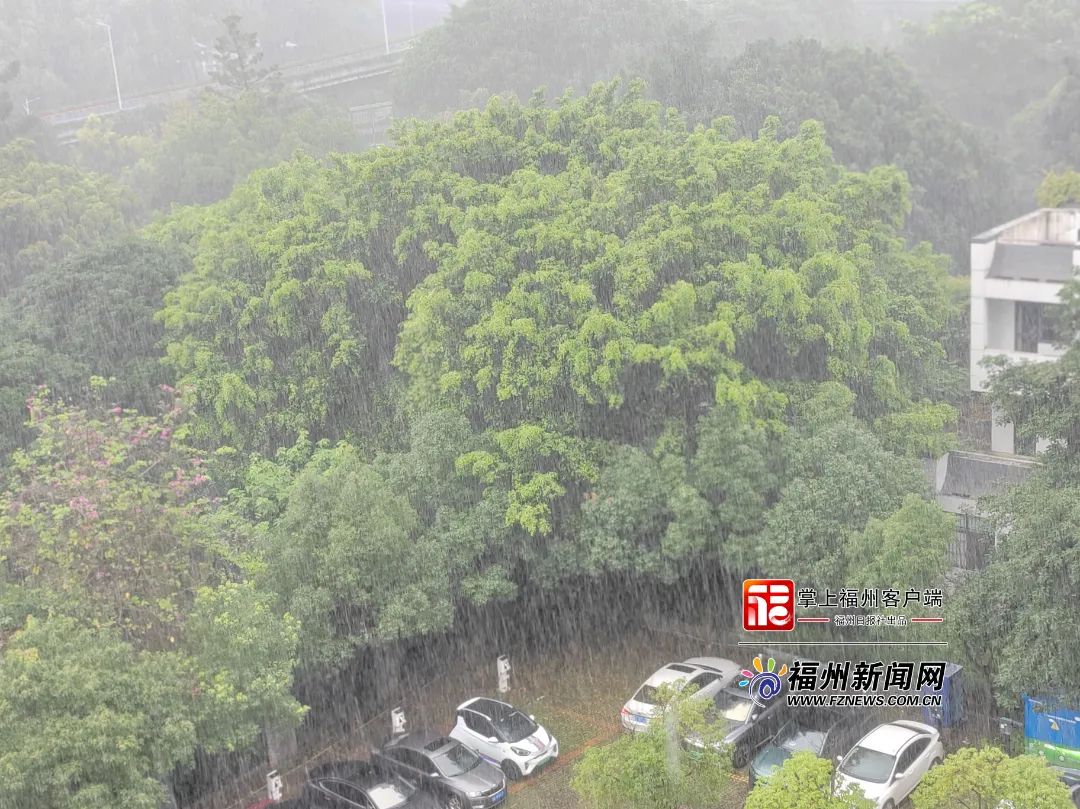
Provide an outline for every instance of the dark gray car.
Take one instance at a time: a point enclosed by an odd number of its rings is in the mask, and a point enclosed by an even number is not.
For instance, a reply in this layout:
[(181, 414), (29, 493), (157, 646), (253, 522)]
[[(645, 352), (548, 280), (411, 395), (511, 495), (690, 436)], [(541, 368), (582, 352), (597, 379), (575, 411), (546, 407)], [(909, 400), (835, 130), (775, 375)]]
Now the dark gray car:
[[(763, 703), (754, 702), (747, 689), (729, 685), (718, 692), (713, 698), (713, 702), (707, 713), (708, 720), (723, 733), (723, 744), (730, 747), (733, 767), (740, 769), (747, 765), (758, 748), (774, 735), (786, 719), (786, 697), (783, 689), (771, 699)], [(685, 740), (690, 747), (702, 747), (702, 740), (692, 737)]]
[(836, 757), (847, 753), (866, 732), (880, 721), (876, 712), (865, 710), (852, 710), (821, 708), (793, 710), (788, 720), (761, 750), (751, 763), (749, 774), (750, 788), (759, 780), (770, 777), (796, 752), (807, 751), (830, 761), (835, 761)]
[(397, 774), (407, 782), (436, 796), (445, 809), (488, 809), (502, 803), (506, 797), (506, 782), (503, 773), (457, 741), (446, 736), (430, 732), (414, 732), (394, 738), (381, 749), (373, 754), (373, 762)]
[(302, 794), (302, 806), (306, 809), (438, 809), (440, 803), (431, 795), (406, 782), (400, 775), (366, 761), (340, 761), (317, 766), (308, 772), (308, 778)]

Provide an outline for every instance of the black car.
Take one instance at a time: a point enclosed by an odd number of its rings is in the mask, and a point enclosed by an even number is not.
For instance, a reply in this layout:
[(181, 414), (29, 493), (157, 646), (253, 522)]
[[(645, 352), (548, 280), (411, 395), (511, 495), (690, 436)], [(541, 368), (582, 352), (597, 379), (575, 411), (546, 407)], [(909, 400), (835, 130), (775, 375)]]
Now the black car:
[(409, 784), (434, 794), (445, 809), (489, 809), (502, 803), (506, 797), (506, 781), (503, 773), (457, 741), (446, 736), (430, 732), (415, 732), (396, 737), (373, 755), (373, 761), (378, 765), (401, 776)]
[(807, 751), (832, 761), (838, 756), (846, 754), (852, 747), (879, 720), (873, 711), (857, 711), (822, 708), (809, 708), (790, 713), (786, 722), (761, 750), (751, 763), (749, 777), (751, 788), (756, 781), (771, 776), (795, 752)]
[(424, 793), (397, 774), (363, 761), (344, 761), (330, 763), (318, 766), (309, 771), (301, 799), (304, 809), (438, 809), (439, 803), (431, 796)]
[[(783, 689), (766, 702), (756, 702), (745, 688), (729, 685), (715, 695), (707, 712), (708, 721), (723, 733), (723, 744), (730, 747), (733, 767), (740, 770), (749, 763), (755, 751), (765, 742), (773, 736), (785, 720), (787, 711), (785, 693)], [(685, 740), (690, 747), (702, 747), (702, 740), (692, 737)]]

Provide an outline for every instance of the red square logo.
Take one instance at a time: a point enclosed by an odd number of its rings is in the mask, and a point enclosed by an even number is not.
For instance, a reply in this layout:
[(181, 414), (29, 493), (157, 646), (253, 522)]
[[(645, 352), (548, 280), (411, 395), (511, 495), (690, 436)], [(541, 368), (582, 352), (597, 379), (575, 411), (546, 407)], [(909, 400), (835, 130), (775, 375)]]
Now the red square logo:
[(743, 584), (742, 610), (743, 614), (743, 630), (748, 631), (789, 631), (794, 628), (795, 618), (795, 588), (793, 580), (769, 579), (746, 579)]

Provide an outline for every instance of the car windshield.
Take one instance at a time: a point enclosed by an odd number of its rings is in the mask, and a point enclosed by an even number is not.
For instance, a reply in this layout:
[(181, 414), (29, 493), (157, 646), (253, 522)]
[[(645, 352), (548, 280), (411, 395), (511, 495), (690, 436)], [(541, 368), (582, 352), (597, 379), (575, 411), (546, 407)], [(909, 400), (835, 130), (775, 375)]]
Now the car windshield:
[(787, 751), (794, 752), (807, 750), (819, 755), (824, 745), (826, 733), (815, 727), (808, 720), (794, 720), (786, 724), (777, 735), (775, 745)]
[(714, 721), (718, 719), (724, 721), (737, 723), (746, 721), (750, 714), (754, 703), (749, 697), (729, 690), (725, 690), (718, 693), (714, 699), (714, 705), (710, 711), (711, 717)]
[(382, 783), (375, 785), (366, 791), (375, 809), (395, 809), (406, 804), (415, 790), (401, 779), (394, 779), (394, 781)]
[(538, 725), (526, 715), (516, 710), (511, 710), (498, 716), (493, 716), (492, 720), (496, 730), (502, 739), (508, 742), (517, 742), (531, 735), (537, 731)]
[(883, 783), (887, 781), (892, 772), (894, 761), (893, 756), (877, 751), (862, 747), (855, 747), (842, 763), (839, 769), (840, 773), (858, 780), (874, 783)]
[(454, 744), (444, 752), (433, 758), (439, 770), (444, 776), (452, 777), (474, 769), (480, 762), (480, 758), (474, 753), (460, 744)]

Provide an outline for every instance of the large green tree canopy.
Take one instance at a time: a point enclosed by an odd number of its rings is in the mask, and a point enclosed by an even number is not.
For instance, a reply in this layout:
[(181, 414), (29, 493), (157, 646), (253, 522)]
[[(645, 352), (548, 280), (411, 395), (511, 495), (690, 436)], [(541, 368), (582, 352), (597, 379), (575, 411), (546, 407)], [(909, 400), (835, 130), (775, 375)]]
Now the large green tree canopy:
[[(180, 212), (155, 232), (190, 251), (194, 265), (163, 308), (168, 361), (196, 396), (196, 438), (262, 452), (289, 445), (300, 434), (331, 440), (363, 436), (371, 447), (374, 425), (397, 395), (399, 368), (410, 413), (449, 408), (466, 417), (473, 430), (456, 446), (454, 471), (481, 486), (480, 508), (502, 514), (508, 526), (533, 540), (523, 545), (590, 569), (603, 555), (604, 499), (589, 508), (581, 547), (572, 528), (593, 486), (613, 497), (635, 498), (631, 474), (654, 475), (647, 458), (635, 454), (623, 469), (617, 446), (660, 447), (657, 471), (675, 486), (664, 505), (668, 552), (654, 556), (651, 536), (623, 537), (664, 576), (674, 572), (662, 558), (697, 553), (713, 519), (737, 535), (751, 531), (775, 484), (753, 456), (785, 425), (789, 387), (832, 382), (851, 391), (850, 413), (881, 425), (941, 423), (941, 409), (930, 402), (942, 392), (945, 358), (938, 339), (953, 313), (945, 261), (924, 248), (908, 250), (898, 233), (908, 209), (905, 177), (891, 168), (855, 174), (834, 162), (819, 125), (808, 124), (786, 141), (770, 125), (757, 140), (734, 138), (724, 124), (690, 131), (679, 117), (611, 83), (553, 107), (495, 100), (485, 110), (459, 113), (450, 124), (416, 123), (400, 129), (395, 147), (319, 162), (305, 158), (259, 174), (219, 206)], [(714, 406), (729, 435), (722, 441), (696, 422)], [(718, 471), (727, 454), (744, 457), (745, 482)], [(925, 431), (894, 429), (916, 453)], [(620, 563), (610, 554), (600, 570)]]

